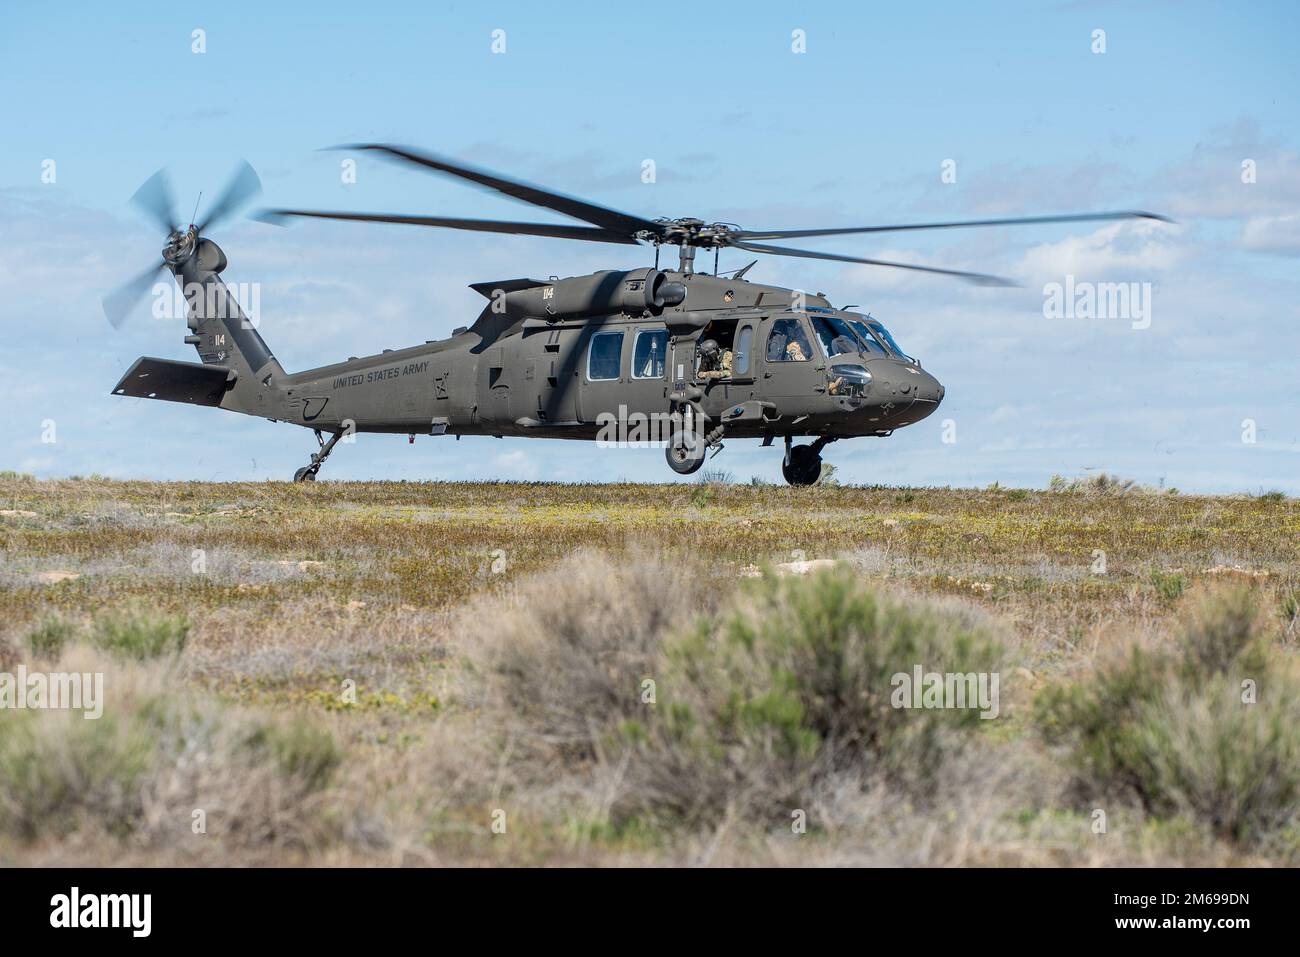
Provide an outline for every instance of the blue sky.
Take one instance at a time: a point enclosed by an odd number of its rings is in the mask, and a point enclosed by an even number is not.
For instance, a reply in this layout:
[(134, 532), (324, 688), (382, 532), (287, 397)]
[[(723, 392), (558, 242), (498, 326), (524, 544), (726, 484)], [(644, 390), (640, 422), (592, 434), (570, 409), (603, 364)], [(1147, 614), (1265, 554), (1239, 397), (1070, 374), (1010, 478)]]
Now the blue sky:
[[(204, 6), (7, 3), (0, 11), (0, 76), (8, 93), (0, 165), (1, 466), (35, 473), (216, 480), (287, 478), (315, 444), (309, 432), (254, 419), (107, 394), (139, 354), (194, 359), (182, 323), (151, 319), (146, 308), (119, 334), (104, 322), (99, 297), (154, 258), (162, 240), (125, 203), (139, 183), (165, 164), (187, 217), (200, 190), (212, 197), (240, 157), (261, 173), (268, 205), (547, 219), (501, 197), (361, 158), (355, 185), (340, 182), (340, 156), (318, 148), (359, 139), (410, 143), (648, 216), (691, 215), (771, 229), (1007, 214), (1147, 207), (1177, 217), (1177, 227), (1087, 225), (806, 240), (810, 247), (1011, 275), (1024, 285), (1001, 291), (853, 266), (765, 258), (750, 276), (869, 307), (948, 389), (938, 414), (888, 439), (841, 442), (826, 451), (848, 482), (1043, 485), (1051, 475), (1103, 470), (1191, 491), (1300, 490), (1300, 421), (1295, 358), (1300, 344), (1300, 114), (1294, 45), (1300, 10), (1294, 3), (714, 3), (688, 6), (493, 3), (315, 3)], [(226, 280), (261, 284), (261, 332), (290, 371), (446, 335), (471, 320), (482, 304), (468, 282), (646, 265), (648, 250), (371, 225), (320, 223), (281, 229), (239, 219), (214, 234), (231, 260)], [(600, 450), (575, 442), (363, 436), (330, 459), (325, 478), (671, 479), (659, 450)], [(1152, 327), (1138, 331), (1122, 320), (1047, 320), (1042, 287), (1069, 274), (1086, 281), (1152, 283)], [(711, 463), (738, 476), (779, 480), (779, 452), (737, 440)], [(206, 30), (207, 52), (191, 53), (193, 29)], [(805, 31), (807, 53), (791, 52), (792, 30)], [(643, 160), (655, 160), (658, 181), (642, 183)], [(956, 161), (956, 183), (941, 182), (943, 161)], [(1240, 181), (1244, 160), (1255, 161), (1256, 182)], [(1106, 53), (1091, 52), (1096, 29), (1105, 30)], [(42, 183), (42, 162), (53, 159), (56, 182)], [(506, 53), (490, 49), (496, 29), (505, 31)], [(1243, 421), (1255, 423), (1256, 442), (1242, 442)], [(957, 442), (940, 440), (950, 418)]]

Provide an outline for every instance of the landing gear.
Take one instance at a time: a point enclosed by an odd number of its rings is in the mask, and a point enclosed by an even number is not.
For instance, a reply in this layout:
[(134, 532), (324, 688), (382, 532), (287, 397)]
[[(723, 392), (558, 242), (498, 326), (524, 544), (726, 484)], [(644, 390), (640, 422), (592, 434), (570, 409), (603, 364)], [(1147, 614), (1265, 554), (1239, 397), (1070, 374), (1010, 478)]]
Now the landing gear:
[(786, 461), (782, 464), (782, 475), (791, 486), (801, 487), (814, 485), (820, 476), (822, 467), (822, 457), (808, 445), (801, 445), (791, 449)]
[(705, 440), (689, 425), (677, 427), (673, 432), (666, 449), (666, 458), (669, 465), (679, 475), (689, 475), (699, 470), (704, 463), (708, 447)]
[(316, 476), (325, 460), (329, 455), (335, 445), (343, 435), (342, 431), (334, 433), (328, 441), (324, 439), (321, 430), (315, 430), (315, 435), (320, 447), (319, 452), (312, 454), (310, 465), (297, 469), (292, 480), (296, 483), (300, 482), (315, 481)]
[(835, 441), (835, 437), (822, 437), (808, 445), (792, 446), (792, 436), (785, 436), (786, 455), (782, 465), (782, 475), (790, 485), (798, 487), (810, 486), (816, 483), (820, 477), (822, 469), (821, 452), (825, 445)]

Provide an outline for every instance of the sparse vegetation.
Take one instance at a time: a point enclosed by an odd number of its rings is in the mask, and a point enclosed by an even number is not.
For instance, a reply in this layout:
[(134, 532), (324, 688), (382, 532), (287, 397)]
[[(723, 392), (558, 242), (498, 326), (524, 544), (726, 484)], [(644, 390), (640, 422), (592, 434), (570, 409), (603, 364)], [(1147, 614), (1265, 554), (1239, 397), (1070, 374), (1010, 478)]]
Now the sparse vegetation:
[(168, 686), (164, 665), (125, 664), (82, 647), (71, 650), (75, 670), (105, 673), (108, 701), (99, 719), (86, 719), (77, 711), (15, 713), (0, 720), (0, 841), (9, 836), (30, 847), (51, 839), (104, 840), (104, 847), (139, 848), (176, 857), (220, 860), (230, 853), (326, 847), (341, 839), (340, 822), (329, 815), (320, 816), (321, 800), (341, 757), (330, 733), (299, 717), (255, 716)]
[(1039, 698), (1039, 723), (1048, 741), (1065, 744), (1081, 791), (1097, 800), (1135, 798), (1145, 810), (1165, 820), (1183, 814), (1201, 821), (1220, 835), (1238, 842), (1261, 843), (1295, 826), (1300, 818), (1300, 676), (1294, 661), (1269, 644), (1259, 629), (1256, 594), (1242, 589), (1211, 591), (1181, 629), (1174, 647), (1135, 648), (1082, 681), (1052, 686)]
[(721, 469), (709, 469), (707, 468), (700, 471), (699, 482), (703, 484), (717, 484), (728, 485), (734, 483), (734, 474), (729, 471)]
[(1102, 472), (1086, 478), (1068, 479), (1058, 475), (1053, 475), (1049, 483), (1049, 491), (1056, 493), (1095, 496), (1099, 497), (1144, 494), (1174, 494), (1177, 490), (1168, 490), (1140, 484), (1132, 480)]
[[(0, 863), (612, 863), (1145, 864), (1299, 863), (1296, 641), (1298, 502), (1285, 496), (1208, 497), (1149, 493), (1109, 479), (1098, 488), (956, 490), (764, 485), (716, 481), (665, 486), (411, 483), (169, 484), (0, 477), (0, 673), (18, 667), (104, 673), (105, 717), (38, 711), (0, 713)], [(918, 664), (937, 671), (997, 669), (1002, 677), (1000, 717), (982, 722), (967, 712), (892, 709), (888, 676)], [(807, 578), (760, 572), (794, 557)], [(1092, 833), (1093, 808), (1107, 809), (1109, 833)], [(207, 834), (192, 831), (194, 810), (206, 811)], [(494, 810), (510, 822), (506, 835), (491, 832)]]

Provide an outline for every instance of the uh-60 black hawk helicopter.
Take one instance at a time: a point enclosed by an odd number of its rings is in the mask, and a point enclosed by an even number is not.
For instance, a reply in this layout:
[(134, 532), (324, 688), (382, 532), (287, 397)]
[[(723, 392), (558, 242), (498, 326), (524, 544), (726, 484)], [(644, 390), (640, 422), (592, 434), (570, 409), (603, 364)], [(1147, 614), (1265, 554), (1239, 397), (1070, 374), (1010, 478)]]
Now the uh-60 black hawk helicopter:
[[(371, 151), (401, 163), (454, 176), (581, 221), (586, 225), (498, 221), (430, 216), (274, 209), (256, 217), (276, 224), (295, 217), (403, 224), (655, 247), (655, 266), (543, 281), (520, 277), (471, 285), (489, 301), (473, 324), (444, 339), (291, 374), (285, 372), (221, 279), (227, 256), (204, 232), (261, 191), (255, 172), (245, 163), (204, 220), (182, 229), (174, 219), (165, 174), (158, 172), (132, 198), (169, 233), (161, 261), (104, 301), (105, 313), (116, 326), (165, 268), (179, 280), (187, 300), (188, 344), (195, 345), (202, 363), (143, 357), (122, 377), (113, 394), (212, 406), (314, 429), (320, 448), (293, 478), (312, 481), (340, 438), (353, 432), (512, 436), (609, 441), (611, 421), (665, 422), (667, 463), (679, 474), (691, 474), (726, 437), (784, 441), (783, 477), (794, 486), (818, 481), (823, 447), (842, 438), (887, 435), (932, 414), (945, 396), (942, 384), (902, 350), (882, 323), (868, 314), (836, 308), (822, 295), (745, 280), (750, 265), (725, 275), (716, 272), (719, 249), (881, 266), (951, 276), (982, 285), (1009, 284), (989, 275), (770, 245), (771, 240), (915, 230), (1164, 217), (1142, 212), (1114, 212), (827, 229), (753, 230), (691, 218), (649, 220), (402, 147), (367, 143), (344, 149)], [(659, 246), (679, 246), (677, 270), (659, 270)], [(714, 275), (694, 271), (696, 250), (714, 250)]]

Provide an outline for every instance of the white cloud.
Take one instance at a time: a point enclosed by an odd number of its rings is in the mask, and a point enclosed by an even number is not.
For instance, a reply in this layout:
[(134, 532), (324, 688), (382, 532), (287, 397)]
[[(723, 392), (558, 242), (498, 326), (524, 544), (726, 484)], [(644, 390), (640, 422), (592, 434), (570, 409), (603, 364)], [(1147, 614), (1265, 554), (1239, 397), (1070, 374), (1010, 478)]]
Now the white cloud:
[(1125, 278), (1141, 277), (1173, 269), (1183, 261), (1186, 251), (1180, 240), (1184, 230), (1177, 225), (1151, 220), (1124, 220), (1107, 224), (1084, 236), (1072, 236), (1057, 242), (1036, 245), (1025, 253), (1015, 272), (1031, 281), (1054, 279), (1067, 275), (1090, 279)]
[(1292, 256), (1300, 255), (1300, 213), (1292, 213), (1275, 216), (1256, 216), (1249, 219), (1244, 226), (1241, 241), (1243, 246), (1249, 249)]
[(514, 450), (493, 456), (492, 463), (494, 469), (506, 477), (511, 478), (531, 480), (536, 478), (539, 473), (538, 466), (533, 456), (522, 450)]

